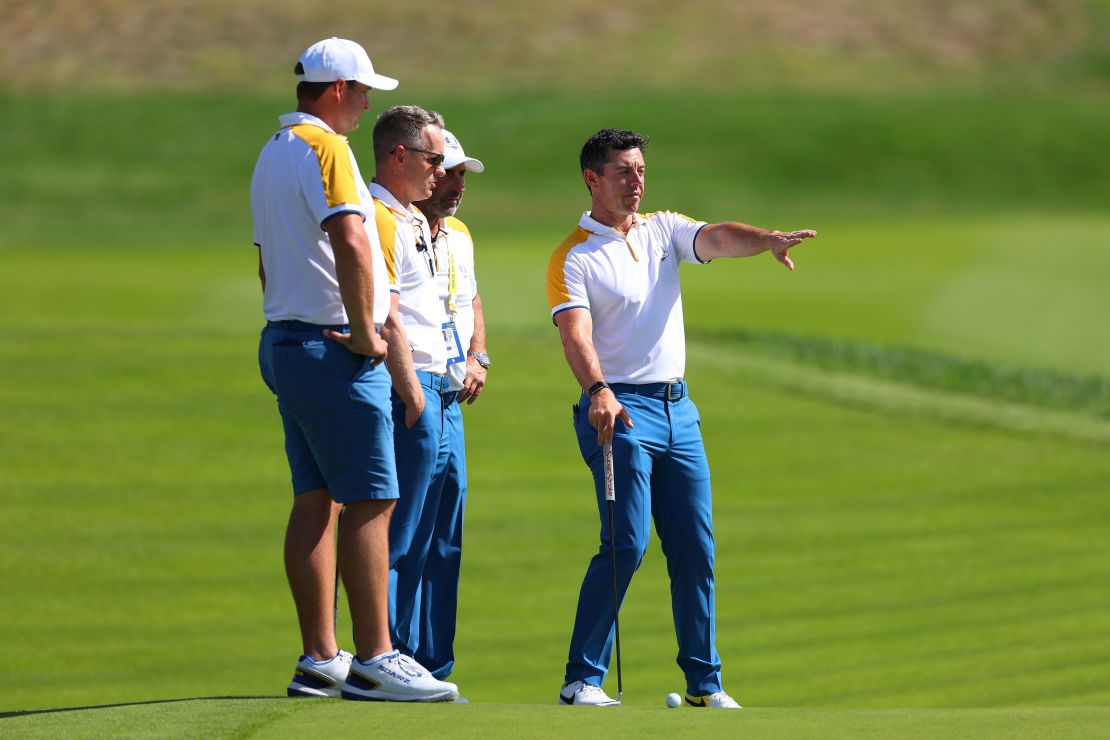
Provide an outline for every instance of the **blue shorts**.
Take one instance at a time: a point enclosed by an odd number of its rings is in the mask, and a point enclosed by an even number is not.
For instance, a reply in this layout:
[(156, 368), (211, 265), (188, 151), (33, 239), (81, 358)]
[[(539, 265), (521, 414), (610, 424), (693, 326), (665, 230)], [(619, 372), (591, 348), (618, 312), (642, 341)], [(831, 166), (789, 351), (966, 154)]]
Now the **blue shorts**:
[(350, 503), (367, 500), (398, 498), (390, 400), (390, 378), (383, 364), (371, 368), (370, 358), (350, 352), (341, 344), (322, 336), (323, 329), (347, 330), (342, 326), (322, 326), (295, 321), (270, 321), (261, 333), (258, 359), (263, 379), (276, 396), (284, 428), (286, 453), (290, 467), (294, 494), (327, 488), (335, 502)]

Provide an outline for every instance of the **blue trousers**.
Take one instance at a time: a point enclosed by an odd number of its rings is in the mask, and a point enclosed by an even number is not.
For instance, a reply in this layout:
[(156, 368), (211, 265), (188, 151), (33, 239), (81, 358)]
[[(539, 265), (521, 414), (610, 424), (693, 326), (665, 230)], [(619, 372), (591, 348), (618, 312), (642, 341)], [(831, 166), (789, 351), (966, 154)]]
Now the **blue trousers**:
[[(721, 662), (715, 647), (714, 564), (710, 475), (700, 431), (700, 415), (686, 393), (686, 384), (658, 384), (638, 385), (615, 384), (612, 389), (633, 420), (633, 429), (617, 421), (613, 442), (615, 491), (614, 520), (618, 602), (622, 602), (629, 584), (648, 547), (653, 520), (666, 559), (671, 588), (671, 604), (678, 645), (677, 662), (686, 679), (687, 691), (696, 696), (721, 690)], [(608, 671), (614, 636), (614, 625), (610, 536), (605, 489), (602, 447), (596, 443), (597, 433), (588, 420), (590, 398), (584, 394), (575, 410), (575, 427), (582, 456), (592, 472), (601, 523), (598, 553), (590, 561), (581, 588), (565, 676), (567, 683), (579, 680), (600, 687)]]
[(448, 443), (447, 456), (440, 458), (431, 489), (438, 490), (439, 504), (435, 517), (427, 516), (418, 531), (418, 538), (431, 541), (420, 587), (420, 639), (414, 657), (437, 678), (444, 679), (452, 672), (454, 664), (453, 646), (456, 630), (457, 604), (462, 555), (463, 522), (467, 491), (466, 452), (462, 409), (456, 401), (445, 408), (444, 427)]
[(449, 674), (454, 664), (453, 647), (461, 545), (462, 506), (465, 500), (465, 449), (462, 434), (462, 422), (455, 392), (449, 391), (446, 378), (417, 371), (425, 396), (425, 409), (411, 430), (404, 423), (405, 406), (395, 392), (392, 396), (397, 477), (400, 496), (390, 521), (390, 628), (394, 647), (413, 657), (440, 678)]

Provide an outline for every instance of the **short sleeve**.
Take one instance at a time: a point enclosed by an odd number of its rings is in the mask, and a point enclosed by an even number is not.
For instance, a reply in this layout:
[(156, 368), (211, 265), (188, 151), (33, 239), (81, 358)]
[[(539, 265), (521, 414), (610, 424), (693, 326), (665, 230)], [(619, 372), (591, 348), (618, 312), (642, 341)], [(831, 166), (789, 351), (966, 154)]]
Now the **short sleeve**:
[(582, 266), (569, 250), (561, 255), (558, 250), (552, 255), (548, 271), (547, 293), (552, 316), (565, 310), (573, 308), (590, 308)]
[(665, 211), (656, 215), (661, 221), (660, 226), (669, 233), (671, 243), (677, 254), (683, 262), (702, 264), (707, 263), (707, 260), (701, 260), (696, 254), (694, 246), (697, 235), (707, 222), (693, 219), (680, 213)]

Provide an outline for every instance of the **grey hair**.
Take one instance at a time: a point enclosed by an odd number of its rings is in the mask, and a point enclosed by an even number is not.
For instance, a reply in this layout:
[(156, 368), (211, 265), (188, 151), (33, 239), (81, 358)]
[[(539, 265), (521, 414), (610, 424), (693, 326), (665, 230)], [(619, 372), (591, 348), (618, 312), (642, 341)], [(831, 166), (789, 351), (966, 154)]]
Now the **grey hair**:
[(398, 146), (415, 147), (428, 146), (424, 139), (424, 129), (429, 125), (441, 126), (442, 119), (418, 106), (405, 105), (391, 107), (378, 116), (373, 131), (373, 148), (376, 161), (381, 162)]

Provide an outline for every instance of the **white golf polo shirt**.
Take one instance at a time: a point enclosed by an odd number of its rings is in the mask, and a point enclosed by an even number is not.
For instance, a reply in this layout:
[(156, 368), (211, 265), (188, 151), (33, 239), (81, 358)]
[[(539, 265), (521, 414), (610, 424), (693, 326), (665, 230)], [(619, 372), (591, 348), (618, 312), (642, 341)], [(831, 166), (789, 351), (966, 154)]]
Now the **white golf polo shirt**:
[[(447, 322), (444, 327), (444, 337), (449, 349), (448, 371), (452, 390), (461, 390), (466, 376), (466, 357), (474, 331), (474, 313), (473, 302), (477, 292), (473, 242), (469, 231), (463, 222), (454, 217), (446, 217), (434, 241), (433, 248), (435, 259), (437, 284), (439, 295), (447, 315)], [(451, 352), (452, 345), (458, 348), (456, 352)]]
[(357, 213), (362, 217), (370, 243), (374, 281), (374, 323), (384, 324), (390, 305), (387, 272), (376, 230), (370, 227), (374, 204), (346, 138), (336, 133), (324, 121), (305, 113), (293, 113), (280, 116), (281, 129), (271, 136), (261, 151), (251, 181), (251, 201), (253, 220), (253, 242), (259, 247), (266, 278), (263, 305), (268, 320), (297, 320), (315, 324), (348, 324), (336, 274), (334, 253), (323, 224), (329, 217), (344, 213)]
[(369, 186), (375, 204), (375, 220), (382, 247), (391, 291), (399, 296), (398, 312), (413, 351), (414, 369), (442, 375), (446, 373), (448, 357), (443, 329), (447, 320), (443, 304), (439, 297), (435, 274), (434, 256), (430, 248), (431, 240), (427, 219), (414, 206), (404, 207), (388, 190), (374, 181)]
[(685, 366), (685, 344), (679, 273), (680, 262), (702, 263), (694, 251), (694, 241), (705, 222), (667, 211), (633, 216), (635, 221), (627, 236), (617, 229), (599, 223), (585, 212), (578, 226), (552, 254), (548, 267), (547, 289), (552, 318), (561, 311), (580, 308), (591, 311), (594, 346), (606, 382), (639, 383), (669, 382), (683, 377)]

